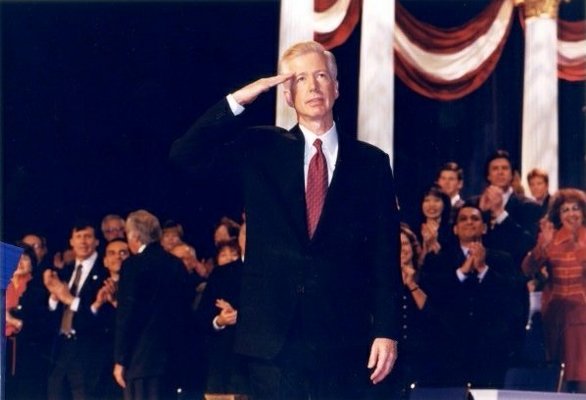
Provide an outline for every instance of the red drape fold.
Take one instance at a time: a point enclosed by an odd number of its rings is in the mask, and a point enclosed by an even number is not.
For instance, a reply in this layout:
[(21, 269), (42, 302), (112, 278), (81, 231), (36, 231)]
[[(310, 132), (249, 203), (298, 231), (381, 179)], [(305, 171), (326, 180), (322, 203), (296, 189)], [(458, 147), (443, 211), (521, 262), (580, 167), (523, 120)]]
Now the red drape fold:
[[(558, 78), (570, 81), (586, 81), (586, 55), (577, 59), (572, 60), (560, 58), (558, 62)], [(578, 21), (565, 21), (560, 19), (558, 22), (558, 38), (563, 41), (568, 42), (575, 42), (586, 39), (586, 20)]]
[[(361, 10), (361, 0), (351, 0), (346, 14), (340, 26), (334, 31), (326, 33), (314, 32), (314, 40), (322, 44), (327, 49), (332, 49), (344, 43), (352, 33), (360, 18)], [(314, 9), (317, 13), (326, 10), (334, 4), (337, 0), (315, 0), (314, 5)]]
[[(417, 21), (403, 8), (397, 5), (397, 23), (408, 37), (418, 45), (428, 51), (439, 54), (453, 53), (461, 50), (472, 43), (482, 35), (486, 33), (494, 21), (503, 2), (509, 0), (493, 0), (482, 13), (472, 20), (458, 28), (441, 29)], [(409, 88), (424, 96), (434, 99), (446, 101), (453, 100), (463, 97), (475, 90), (482, 85), (494, 69), (501, 55), (512, 24), (511, 18), (505, 35), (493, 52), (480, 67), (467, 73), (460, 78), (452, 81), (443, 80), (413, 66), (408, 61), (396, 48), (394, 52), (395, 58), (395, 73)]]
[(396, 2), (396, 23), (405, 34), (419, 47), (425, 50), (440, 54), (457, 52), (468, 46), (489, 30), (504, 0), (493, 0), (477, 17), (458, 27), (446, 28), (438, 28), (423, 22), (417, 20), (398, 2)]

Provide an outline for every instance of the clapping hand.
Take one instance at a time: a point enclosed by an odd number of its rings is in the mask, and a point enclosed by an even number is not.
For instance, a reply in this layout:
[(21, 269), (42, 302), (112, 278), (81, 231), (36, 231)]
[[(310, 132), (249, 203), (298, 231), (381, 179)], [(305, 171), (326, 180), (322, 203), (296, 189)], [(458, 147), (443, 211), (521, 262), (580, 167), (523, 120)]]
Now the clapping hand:
[(538, 238), (538, 245), (542, 248), (544, 248), (552, 242), (555, 231), (555, 228), (552, 222), (546, 218), (543, 218), (540, 222), (540, 232)]
[(237, 310), (234, 309), (230, 303), (222, 299), (217, 299), (215, 304), (220, 310), (216, 323), (220, 326), (235, 325), (237, 321)]

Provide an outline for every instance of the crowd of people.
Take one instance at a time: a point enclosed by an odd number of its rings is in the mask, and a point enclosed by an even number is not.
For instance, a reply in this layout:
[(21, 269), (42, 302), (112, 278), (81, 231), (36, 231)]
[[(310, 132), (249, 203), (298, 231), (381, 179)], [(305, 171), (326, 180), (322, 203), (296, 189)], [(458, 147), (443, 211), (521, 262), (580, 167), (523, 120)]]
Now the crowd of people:
[[(487, 189), (480, 195), (465, 201), (459, 196), (464, 184), (462, 171), (454, 161), (443, 165), (434, 184), (422, 195), (420, 220), (401, 224), (401, 258), (403, 317), (397, 365), (380, 392), (406, 396), (411, 384), (437, 386), (472, 385), (476, 387), (502, 387), (506, 369), (521, 365), (543, 366), (549, 363), (565, 363), (565, 390), (585, 392), (586, 300), (585, 270), (586, 250), (586, 194), (578, 189), (562, 189), (550, 196), (547, 186), (548, 178), (544, 171), (534, 170), (527, 175), (532, 201), (512, 188), (512, 164), (506, 152), (499, 151), (487, 163)], [(45, 238), (37, 233), (26, 233), (19, 244), (25, 248), (7, 290), (6, 313), (6, 333), (7, 399), (61, 398), (122, 398), (123, 388), (113, 377), (116, 318), (119, 308), (121, 270), (135, 251), (130, 251), (126, 219), (114, 214), (104, 216), (99, 233), (91, 223), (83, 222), (71, 228), (70, 248), (50, 256)], [(200, 260), (194, 247), (185, 242), (182, 224), (167, 220), (160, 228), (160, 248), (174, 257), (183, 270), (166, 290), (184, 300), (174, 305), (161, 302), (159, 342), (182, 343), (182, 352), (173, 361), (177, 380), (173, 384), (178, 391), (177, 398), (201, 398), (204, 393), (249, 393), (245, 363), (233, 350), (245, 246), (246, 224), (244, 215), (239, 223), (224, 216), (213, 231), (216, 257)], [(75, 298), (79, 297), (73, 327), (63, 328), (63, 321)], [(73, 266), (86, 263), (85, 284), (75, 283)], [(170, 336), (170, 307), (177, 311), (184, 305), (184, 315), (178, 315)], [(162, 262), (162, 277), (171, 274), (171, 258)], [(533, 292), (542, 292), (541, 304), (529, 305)], [(156, 334), (149, 333), (145, 342), (131, 345), (149, 346)], [(529, 346), (528, 335), (541, 338)], [(137, 341), (136, 331), (130, 340)]]
[[(487, 159), (485, 169), (486, 187), (481, 194), (463, 200), (464, 173), (453, 160), (441, 168), (434, 183), (422, 193), (419, 218), (402, 222), (388, 156), (374, 147), (338, 134), (332, 109), (339, 95), (335, 57), (315, 41), (293, 44), (282, 56), (278, 74), (246, 85), (211, 107), (171, 149), (171, 161), (195, 174), (215, 176), (218, 164), (229, 166), (240, 186), (241, 222), (223, 218), (214, 230), (215, 258), (199, 259), (195, 248), (185, 241), (182, 224), (172, 221), (163, 222), (146, 210), (137, 210), (124, 217), (109, 214), (102, 219), (101, 235), (91, 223), (83, 220), (71, 227), (70, 248), (50, 257), (46, 241), (38, 231), (22, 236), (23, 255), (6, 292), (7, 399), (201, 399), (206, 392), (250, 395), (253, 399), (332, 399), (407, 398), (411, 385), (502, 388), (508, 367), (565, 363), (564, 390), (586, 393), (586, 196), (583, 190), (564, 187), (549, 197), (547, 173), (534, 169), (527, 176), (532, 198), (524, 195), (508, 152), (500, 149)], [(274, 127), (244, 128), (238, 115), (262, 93), (282, 84), (287, 103), (296, 110), (299, 124), (289, 131)]]

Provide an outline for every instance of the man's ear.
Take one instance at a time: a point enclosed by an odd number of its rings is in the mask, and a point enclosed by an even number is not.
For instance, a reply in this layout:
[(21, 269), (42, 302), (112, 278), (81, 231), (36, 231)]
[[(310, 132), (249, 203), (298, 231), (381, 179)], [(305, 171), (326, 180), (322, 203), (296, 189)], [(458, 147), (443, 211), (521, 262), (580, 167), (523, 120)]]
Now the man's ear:
[(339, 96), (339, 83), (336, 79), (335, 84), (335, 98), (337, 99)]
[(487, 232), (488, 228), (486, 223), (483, 224), (483, 229), (482, 233), (484, 236)]
[(287, 103), (290, 107), (294, 107), (294, 104), (291, 91), (289, 90), (291, 89), (285, 89), (283, 92)]

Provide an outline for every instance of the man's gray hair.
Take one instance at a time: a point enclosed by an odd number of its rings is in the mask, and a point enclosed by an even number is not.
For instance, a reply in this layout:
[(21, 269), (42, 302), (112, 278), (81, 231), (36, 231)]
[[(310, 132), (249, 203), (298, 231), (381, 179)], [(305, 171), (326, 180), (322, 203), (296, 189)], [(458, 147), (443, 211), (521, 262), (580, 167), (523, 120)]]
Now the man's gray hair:
[(321, 44), (314, 41), (309, 41), (305, 42), (300, 42), (293, 45), (284, 52), (279, 62), (278, 69), (279, 74), (288, 72), (288, 65), (289, 61), (297, 57), (310, 53), (316, 53), (324, 55), (326, 59), (328, 70), (332, 79), (337, 81), (337, 66), (334, 54), (325, 49)]
[(107, 215), (103, 217), (101, 224), (101, 230), (104, 231), (106, 223), (112, 220), (120, 221), (122, 224), (123, 225), (125, 224), (125, 220), (119, 215), (115, 214), (107, 214)]
[(149, 244), (160, 240), (162, 232), (158, 218), (154, 215), (145, 210), (140, 209), (129, 214), (126, 220), (126, 229), (128, 237), (133, 236), (144, 244)]

